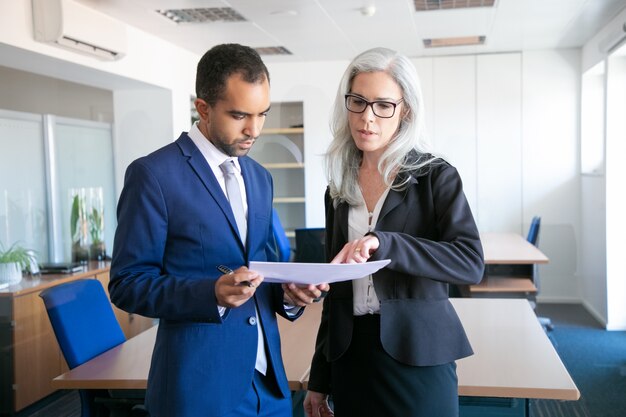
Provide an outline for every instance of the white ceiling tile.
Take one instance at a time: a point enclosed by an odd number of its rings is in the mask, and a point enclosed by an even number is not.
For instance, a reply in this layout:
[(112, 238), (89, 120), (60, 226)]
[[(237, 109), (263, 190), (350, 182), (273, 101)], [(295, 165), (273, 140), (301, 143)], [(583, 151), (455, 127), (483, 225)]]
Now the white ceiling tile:
[[(267, 61), (295, 61), (349, 59), (368, 48), (379, 46), (389, 47), (413, 57), (478, 53), (561, 47), (580, 47), (606, 23), (626, 6), (626, 0), (497, 0), (494, 8), (487, 7), (423, 12), (416, 12), (412, 0), (108, 0), (67, 0), (77, 1), (188, 50), (201, 54), (215, 44), (227, 42), (236, 42), (256, 47), (284, 46), (292, 52), (294, 56), (265, 56)], [(235, 23), (219, 22), (195, 24), (175, 24), (153, 10), (175, 8), (202, 8), (206, 7), (232, 7), (249, 21)], [(481, 46), (424, 49), (422, 38), (441, 38), (486, 35), (488, 40)], [(370, 18), (360, 11), (367, 6), (375, 6), (375, 11)]]

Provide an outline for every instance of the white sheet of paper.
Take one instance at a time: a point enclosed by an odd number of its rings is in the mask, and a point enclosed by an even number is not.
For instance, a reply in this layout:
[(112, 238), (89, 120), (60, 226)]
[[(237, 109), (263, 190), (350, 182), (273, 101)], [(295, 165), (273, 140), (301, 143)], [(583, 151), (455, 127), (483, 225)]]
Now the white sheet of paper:
[(264, 262), (250, 261), (249, 269), (260, 273), (265, 277), (264, 282), (283, 283), (310, 284), (330, 283), (355, 279), (365, 277), (379, 270), (391, 262), (390, 259), (362, 263), (346, 264), (312, 263), (272, 262)]

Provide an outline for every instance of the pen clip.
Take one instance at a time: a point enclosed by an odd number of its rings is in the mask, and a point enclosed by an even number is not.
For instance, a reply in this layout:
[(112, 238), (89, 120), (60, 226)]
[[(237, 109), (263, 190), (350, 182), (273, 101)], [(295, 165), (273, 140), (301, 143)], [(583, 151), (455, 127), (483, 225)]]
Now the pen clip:
[(233, 274), (234, 272), (233, 270), (226, 266), (222, 265), (218, 265), (217, 267), (218, 271), (219, 271), (224, 274)]
[[(234, 272), (233, 270), (226, 266), (222, 265), (218, 265), (217, 268), (220, 272), (226, 275), (229, 274), (233, 274)], [(237, 285), (243, 285), (249, 287), (254, 287), (254, 286), (251, 282), (247, 281), (242, 281)]]

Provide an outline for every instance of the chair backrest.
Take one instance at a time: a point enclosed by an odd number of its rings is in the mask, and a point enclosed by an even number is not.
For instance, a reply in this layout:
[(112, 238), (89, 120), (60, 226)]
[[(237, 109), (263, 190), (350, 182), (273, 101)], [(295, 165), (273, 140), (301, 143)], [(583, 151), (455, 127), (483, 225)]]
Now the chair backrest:
[(531, 222), (528, 233), (527, 240), (529, 242), (535, 246), (538, 246), (539, 234), (540, 229), (541, 217), (539, 216), (534, 216)]
[(272, 218), (273, 233), (276, 244), (277, 253), (279, 262), (289, 262), (291, 257), (291, 245), (288, 237), (287, 237), (277, 212), (275, 208), (272, 211), (273, 220)]
[(116, 346), (125, 341), (125, 337), (113, 311), (112, 307), (101, 283), (95, 279), (81, 279), (75, 281), (55, 286), (42, 291), (40, 295), (44, 302), (51, 324), (60, 347), (70, 369), (74, 368), (94, 357)]
[(296, 251), (295, 252), (295, 262), (320, 263), (326, 263), (325, 244), (325, 228), (301, 228), (295, 230)]

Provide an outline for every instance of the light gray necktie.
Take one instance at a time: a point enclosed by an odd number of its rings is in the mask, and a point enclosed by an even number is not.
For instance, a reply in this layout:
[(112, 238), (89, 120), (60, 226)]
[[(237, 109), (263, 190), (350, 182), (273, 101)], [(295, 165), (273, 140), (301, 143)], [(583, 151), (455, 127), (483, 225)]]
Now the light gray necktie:
[[(220, 167), (224, 175), (227, 195), (234, 215), (242, 242), (245, 247), (247, 231), (247, 224), (243, 206), (243, 202), (239, 185), (235, 172), (235, 166), (233, 161), (229, 159), (220, 165)], [(256, 321), (258, 334), (257, 343), (257, 354), (255, 368), (260, 372), (265, 375), (267, 371), (267, 357), (264, 346), (264, 336), (261, 329), (261, 324), (259, 321), (259, 315), (255, 305)]]
[(224, 175), (227, 196), (229, 200), (237, 225), (241, 240), (244, 245), (246, 244), (247, 226), (239, 184), (235, 172), (235, 166), (233, 161), (229, 159), (220, 165), (220, 167)]

